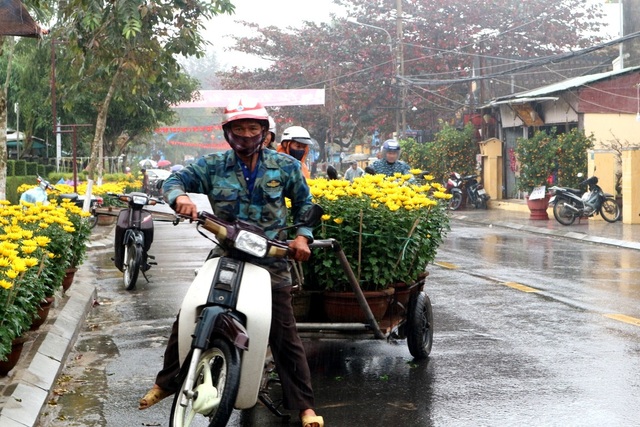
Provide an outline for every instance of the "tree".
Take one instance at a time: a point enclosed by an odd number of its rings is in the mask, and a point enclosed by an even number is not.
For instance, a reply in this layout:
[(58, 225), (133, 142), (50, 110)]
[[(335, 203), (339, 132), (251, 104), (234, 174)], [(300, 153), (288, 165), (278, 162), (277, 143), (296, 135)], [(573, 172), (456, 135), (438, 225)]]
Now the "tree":
[[(261, 27), (257, 24), (242, 23), (253, 30), (253, 36), (237, 37), (234, 49), (272, 61), (272, 65), (265, 69), (247, 70), (235, 69), (221, 74), (223, 87), (237, 89), (302, 88), (327, 88), (327, 101), (324, 107), (280, 108), (275, 113), (281, 121), (304, 125), (312, 130), (312, 135), (332, 134), (330, 140), (346, 147), (354, 141), (364, 141), (376, 129), (386, 136), (394, 130), (394, 117), (399, 108), (417, 107), (415, 113), (406, 111), (408, 122), (414, 129), (436, 128), (439, 119), (449, 119), (462, 109), (471, 109), (477, 95), (471, 91), (469, 80), (456, 83), (453, 79), (465, 79), (482, 70), (483, 61), (493, 58), (501, 59), (498, 65), (504, 71), (528, 59), (551, 55), (592, 44), (597, 38), (593, 36), (600, 23), (598, 9), (584, 0), (555, 1), (542, 3), (499, 0), (480, 4), (463, 0), (441, 0), (429, 2), (402, 2), (403, 37), (402, 42), (404, 76), (397, 77), (394, 61), (399, 45), (396, 39), (396, 0), (334, 0), (359, 21), (385, 30), (355, 25), (334, 17), (331, 23), (304, 22), (299, 28)], [(403, 106), (398, 102), (401, 81), (408, 86)], [(421, 80), (442, 80), (439, 85), (429, 87), (416, 84)]]
[(202, 2), (179, 2), (142, 4), (138, 1), (126, 0), (115, 3), (90, 0), (72, 0), (61, 4), (62, 25), (57, 28), (57, 36), (66, 41), (65, 62), (81, 78), (62, 88), (65, 98), (65, 108), (71, 109), (74, 102), (85, 91), (91, 91), (101, 96), (101, 101), (96, 105), (95, 132), (91, 147), (91, 161), (88, 167), (89, 177), (94, 176), (107, 125), (109, 109), (113, 100), (131, 94), (140, 94), (151, 98), (154, 94), (150, 89), (153, 84), (164, 85), (163, 90), (174, 95), (152, 100), (169, 106), (173, 100), (191, 100), (191, 92), (183, 93), (171, 84), (172, 77), (181, 71), (176, 55), (200, 55), (203, 42), (201, 31), (206, 20), (217, 14), (233, 12), (234, 8), (229, 0), (213, 0)]

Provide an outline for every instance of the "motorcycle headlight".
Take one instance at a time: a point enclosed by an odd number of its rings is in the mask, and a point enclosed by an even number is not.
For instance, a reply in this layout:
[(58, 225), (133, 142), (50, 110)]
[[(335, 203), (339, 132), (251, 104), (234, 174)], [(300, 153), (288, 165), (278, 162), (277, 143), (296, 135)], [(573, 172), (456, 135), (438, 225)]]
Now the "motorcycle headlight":
[(146, 196), (134, 195), (132, 198), (134, 204), (142, 205), (146, 205), (147, 201), (148, 200)]
[(263, 237), (247, 231), (241, 230), (238, 234), (235, 240), (235, 248), (251, 255), (258, 257), (264, 257), (267, 252), (267, 239)]

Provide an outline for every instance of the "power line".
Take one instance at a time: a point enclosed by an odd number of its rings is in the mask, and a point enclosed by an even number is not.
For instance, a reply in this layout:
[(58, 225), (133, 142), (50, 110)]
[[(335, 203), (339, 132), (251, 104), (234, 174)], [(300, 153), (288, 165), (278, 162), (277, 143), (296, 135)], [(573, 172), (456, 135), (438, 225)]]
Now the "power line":
[(554, 56), (541, 58), (524, 65), (507, 70), (485, 75), (444, 80), (434, 79), (422, 79), (399, 76), (399, 78), (410, 84), (418, 86), (427, 86), (448, 85), (460, 83), (467, 83), (473, 81), (477, 81), (490, 79), (505, 75), (514, 74), (517, 72), (527, 70), (534, 67), (565, 61), (569, 59), (585, 55), (592, 52), (633, 39), (640, 36), (640, 32), (636, 32), (617, 39), (580, 50)]

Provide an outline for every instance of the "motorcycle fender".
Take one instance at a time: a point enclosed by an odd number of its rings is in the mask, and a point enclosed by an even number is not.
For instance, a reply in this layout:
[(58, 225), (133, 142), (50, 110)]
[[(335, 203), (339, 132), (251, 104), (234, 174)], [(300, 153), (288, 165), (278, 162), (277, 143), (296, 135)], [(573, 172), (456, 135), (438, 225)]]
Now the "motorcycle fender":
[[(256, 403), (262, 377), (271, 323), (271, 283), (270, 274), (263, 268), (247, 263), (244, 267), (236, 306), (236, 310), (246, 315), (247, 320), (245, 328), (250, 340), (248, 350), (243, 353), (239, 391), (235, 406), (239, 409), (247, 409), (253, 407)], [(180, 364), (183, 365), (190, 351), (194, 331), (201, 308), (206, 304), (212, 281), (219, 263), (219, 258), (211, 258), (205, 262), (187, 291), (181, 306), (178, 330)]]
[(248, 335), (244, 326), (226, 312), (226, 309), (218, 306), (210, 306), (203, 309), (200, 316), (201, 320), (197, 325), (195, 332), (193, 336), (192, 347), (205, 350), (209, 347), (210, 339), (213, 335), (220, 336), (226, 339), (241, 350), (245, 351), (248, 349), (249, 339)]
[(457, 193), (462, 194), (462, 190), (459, 188), (452, 188), (451, 191), (452, 195), (453, 193)]
[(554, 195), (554, 196), (551, 197), (549, 201), (548, 206), (554, 206), (556, 202), (556, 197), (558, 197)]

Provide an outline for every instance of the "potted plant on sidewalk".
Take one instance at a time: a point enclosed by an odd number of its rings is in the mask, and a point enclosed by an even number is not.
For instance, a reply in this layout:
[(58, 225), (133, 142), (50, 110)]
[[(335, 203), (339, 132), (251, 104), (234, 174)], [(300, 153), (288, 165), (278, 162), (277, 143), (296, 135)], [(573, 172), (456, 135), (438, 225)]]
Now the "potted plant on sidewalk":
[(526, 193), (527, 204), (531, 212), (531, 219), (548, 219), (547, 208), (550, 195), (547, 191), (542, 191), (542, 197), (529, 197), (536, 188), (545, 188), (550, 185), (560, 185), (574, 188), (579, 180), (578, 173), (586, 173), (587, 167), (587, 150), (593, 147), (593, 135), (587, 137), (583, 132), (575, 128), (566, 133), (558, 133), (555, 127), (548, 131), (536, 131), (531, 138), (518, 138), (515, 152), (519, 163), (519, 175), (517, 179), (518, 189)]

